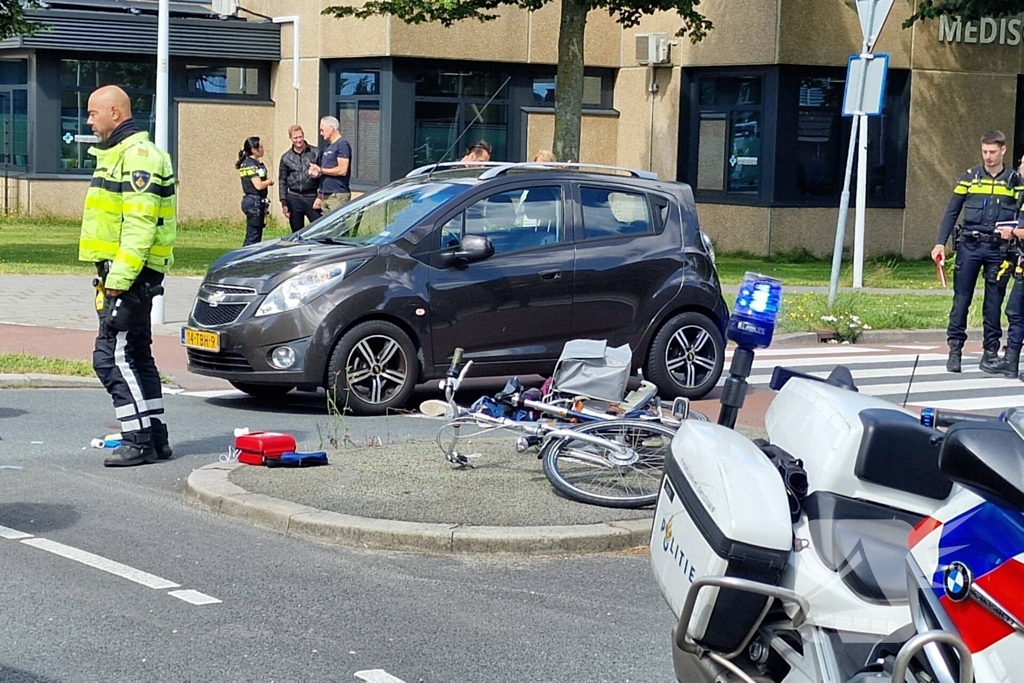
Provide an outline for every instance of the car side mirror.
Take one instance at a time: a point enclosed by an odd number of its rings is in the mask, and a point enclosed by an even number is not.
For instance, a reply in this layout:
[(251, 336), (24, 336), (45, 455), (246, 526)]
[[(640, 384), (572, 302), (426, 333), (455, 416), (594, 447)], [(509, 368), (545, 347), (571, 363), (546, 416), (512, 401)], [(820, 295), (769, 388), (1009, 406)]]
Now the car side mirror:
[(476, 235), (465, 235), (457, 246), (456, 244), (451, 257), (451, 264), (459, 266), (483, 260), (493, 255), (495, 251), (493, 244), (490, 239), (484, 236)]

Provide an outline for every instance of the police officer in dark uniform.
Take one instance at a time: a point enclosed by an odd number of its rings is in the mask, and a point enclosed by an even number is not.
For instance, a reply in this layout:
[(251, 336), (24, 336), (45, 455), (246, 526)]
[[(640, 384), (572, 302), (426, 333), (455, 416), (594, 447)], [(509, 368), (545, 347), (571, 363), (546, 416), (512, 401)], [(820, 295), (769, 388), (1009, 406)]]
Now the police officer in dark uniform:
[(1003, 160), (1006, 150), (1005, 135), (998, 131), (989, 131), (980, 139), (983, 163), (968, 170), (960, 176), (940, 227), (936, 244), (931, 254), (933, 260), (941, 260), (945, 251), (945, 243), (954, 231), (954, 226), (962, 208), (964, 212), (964, 224), (957, 227), (954, 237), (956, 260), (954, 272), (954, 295), (947, 333), (949, 352), (946, 369), (950, 372), (961, 372), (962, 347), (967, 339), (966, 326), (968, 313), (979, 273), (984, 272), (983, 333), (984, 352), (979, 366), (983, 371), (992, 372), (1000, 360), (998, 354), (1001, 335), (1001, 311), (1008, 275), (1002, 267), (1005, 258), (1006, 242), (996, 231), (996, 222), (1016, 220), (1018, 199), (1024, 184), (1016, 170), (1004, 166)]
[(1012, 272), (1015, 281), (1006, 306), (1006, 315), (1008, 321), (1006, 351), (1003, 358), (990, 369), (983, 369), (990, 374), (996, 374), (1011, 378), (1018, 378), (1024, 381), (1024, 375), (1019, 375), (1019, 364), (1021, 349), (1024, 344), (1024, 219), (1018, 218), (1017, 224), (1007, 226), (1000, 226), (997, 231), (1008, 243), (1007, 257), (1003, 267), (1008, 272)]
[(260, 242), (266, 222), (266, 215), (269, 204), (268, 195), (268, 188), (274, 184), (264, 163), (260, 160), (265, 153), (259, 137), (249, 137), (244, 142), (243, 149), (239, 151), (235, 166), (238, 170), (244, 195), (241, 206), (242, 210), (246, 217), (246, 233), (243, 247)]

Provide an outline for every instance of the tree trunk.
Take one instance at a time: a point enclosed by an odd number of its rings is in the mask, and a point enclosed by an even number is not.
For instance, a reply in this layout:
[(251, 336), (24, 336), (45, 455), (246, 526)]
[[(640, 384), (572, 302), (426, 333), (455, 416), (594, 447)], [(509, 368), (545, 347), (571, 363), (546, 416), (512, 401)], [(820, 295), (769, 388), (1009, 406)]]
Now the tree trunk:
[(555, 114), (553, 152), (558, 160), (579, 162), (580, 156), (580, 146), (584, 61), (584, 38), (588, 7), (586, 0), (561, 0), (561, 13), (558, 50), (557, 82), (555, 93)]

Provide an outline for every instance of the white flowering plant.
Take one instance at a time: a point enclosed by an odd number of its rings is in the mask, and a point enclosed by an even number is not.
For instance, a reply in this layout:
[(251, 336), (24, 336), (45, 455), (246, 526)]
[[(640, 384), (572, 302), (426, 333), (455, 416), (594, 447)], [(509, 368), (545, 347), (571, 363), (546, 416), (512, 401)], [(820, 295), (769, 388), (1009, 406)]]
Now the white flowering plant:
[(820, 320), (823, 328), (830, 330), (834, 333), (834, 343), (855, 343), (864, 331), (871, 330), (870, 326), (866, 324), (856, 315), (846, 312), (835, 312), (831, 314), (820, 316)]

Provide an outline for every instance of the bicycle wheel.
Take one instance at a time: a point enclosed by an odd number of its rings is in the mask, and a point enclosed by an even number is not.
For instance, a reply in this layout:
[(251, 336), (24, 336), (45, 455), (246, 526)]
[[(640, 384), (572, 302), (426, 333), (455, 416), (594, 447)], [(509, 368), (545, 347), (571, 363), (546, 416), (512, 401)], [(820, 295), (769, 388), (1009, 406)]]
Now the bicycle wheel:
[(675, 430), (656, 422), (631, 419), (591, 422), (572, 427), (573, 431), (599, 438), (625, 447), (625, 454), (609, 445), (601, 445), (571, 437), (561, 437), (548, 441), (542, 449), (543, 471), (555, 489), (575, 501), (608, 507), (637, 508), (653, 505), (657, 500), (665, 458), (669, 450)]

